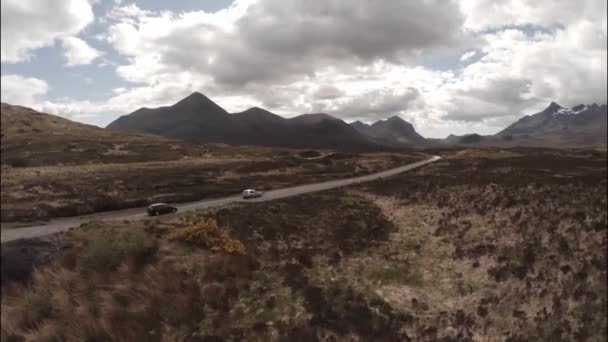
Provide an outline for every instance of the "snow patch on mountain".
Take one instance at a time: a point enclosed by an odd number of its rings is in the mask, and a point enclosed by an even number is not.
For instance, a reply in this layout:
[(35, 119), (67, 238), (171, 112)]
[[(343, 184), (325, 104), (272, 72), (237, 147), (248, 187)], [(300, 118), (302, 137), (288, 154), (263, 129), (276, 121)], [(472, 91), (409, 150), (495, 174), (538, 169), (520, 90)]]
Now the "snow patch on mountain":
[(588, 108), (585, 104), (585, 106), (580, 106), (574, 107), (577, 109), (565, 108), (563, 107), (554, 112), (554, 116), (563, 115), (576, 115), (586, 110)]

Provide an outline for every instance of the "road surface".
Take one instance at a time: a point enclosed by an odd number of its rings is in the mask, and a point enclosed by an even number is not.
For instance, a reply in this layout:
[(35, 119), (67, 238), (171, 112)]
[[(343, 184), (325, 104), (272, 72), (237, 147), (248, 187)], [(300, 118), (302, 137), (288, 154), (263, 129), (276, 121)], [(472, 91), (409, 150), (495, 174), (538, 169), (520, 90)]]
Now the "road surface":
[[(184, 203), (175, 205), (180, 212), (189, 210), (202, 209), (222, 206), (233, 203), (242, 202), (259, 202), (272, 200), (319, 191), (332, 189), (388, 177), (414, 169), (439, 160), (440, 156), (434, 156), (429, 159), (369, 175), (351, 178), (335, 180), (280, 189), (265, 192), (263, 197), (254, 199), (243, 200), (240, 194), (224, 198)], [(68, 230), (94, 220), (112, 221), (125, 220), (140, 220), (148, 217), (144, 208), (137, 208), (133, 209), (113, 211), (75, 217), (54, 219), (44, 224), (26, 227), (1, 230), (1, 243), (19, 239), (40, 237)]]

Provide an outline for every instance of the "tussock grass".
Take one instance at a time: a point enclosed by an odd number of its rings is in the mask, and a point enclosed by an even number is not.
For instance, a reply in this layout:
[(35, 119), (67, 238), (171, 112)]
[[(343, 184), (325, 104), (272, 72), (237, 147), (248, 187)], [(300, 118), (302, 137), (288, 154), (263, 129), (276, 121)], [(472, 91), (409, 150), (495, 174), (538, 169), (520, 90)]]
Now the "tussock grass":
[(110, 276), (102, 277), (98, 276), (82, 277), (81, 272), (50, 268), (42, 271), (37, 271), (32, 286), (16, 289), (9, 295), (3, 297), (1, 323), (2, 341), (20, 340), (45, 341), (167, 341), (166, 336), (179, 336), (179, 341), (186, 337), (185, 328), (201, 318), (203, 305), (201, 292), (196, 279), (189, 278), (169, 263), (162, 263), (157, 265), (150, 265), (140, 271), (124, 263)]
[(136, 229), (104, 232), (97, 235), (95, 239), (90, 240), (87, 244), (80, 258), (80, 262), (83, 267), (90, 270), (101, 272), (105, 272), (115, 270), (120, 264), (128, 259), (136, 265), (140, 265), (144, 263), (147, 258), (153, 256), (158, 247), (156, 241), (140, 228)]

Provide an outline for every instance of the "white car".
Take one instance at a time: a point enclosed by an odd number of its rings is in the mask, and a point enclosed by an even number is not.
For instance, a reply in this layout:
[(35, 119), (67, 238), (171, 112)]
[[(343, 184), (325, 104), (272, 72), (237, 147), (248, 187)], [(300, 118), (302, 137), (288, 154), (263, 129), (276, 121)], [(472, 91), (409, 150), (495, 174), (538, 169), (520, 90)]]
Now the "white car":
[(252, 189), (247, 189), (243, 191), (242, 195), (244, 199), (246, 199), (262, 197), (263, 193), (263, 192)]

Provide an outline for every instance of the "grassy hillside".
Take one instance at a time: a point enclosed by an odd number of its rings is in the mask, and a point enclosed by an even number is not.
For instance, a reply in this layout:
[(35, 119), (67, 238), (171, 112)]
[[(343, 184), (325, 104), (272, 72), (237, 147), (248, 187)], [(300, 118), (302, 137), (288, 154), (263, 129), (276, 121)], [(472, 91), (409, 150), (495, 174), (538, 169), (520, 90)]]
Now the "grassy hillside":
[(3, 166), (20, 167), (50, 165), (76, 165), (90, 163), (116, 163), (175, 160), (188, 156), (201, 156), (214, 152), (214, 146), (196, 145), (149, 135), (125, 134), (121, 132), (114, 132), (94, 126), (77, 123), (57, 116), (38, 112), (29, 108), (2, 103), (0, 108), (1, 128), (1, 162)]

